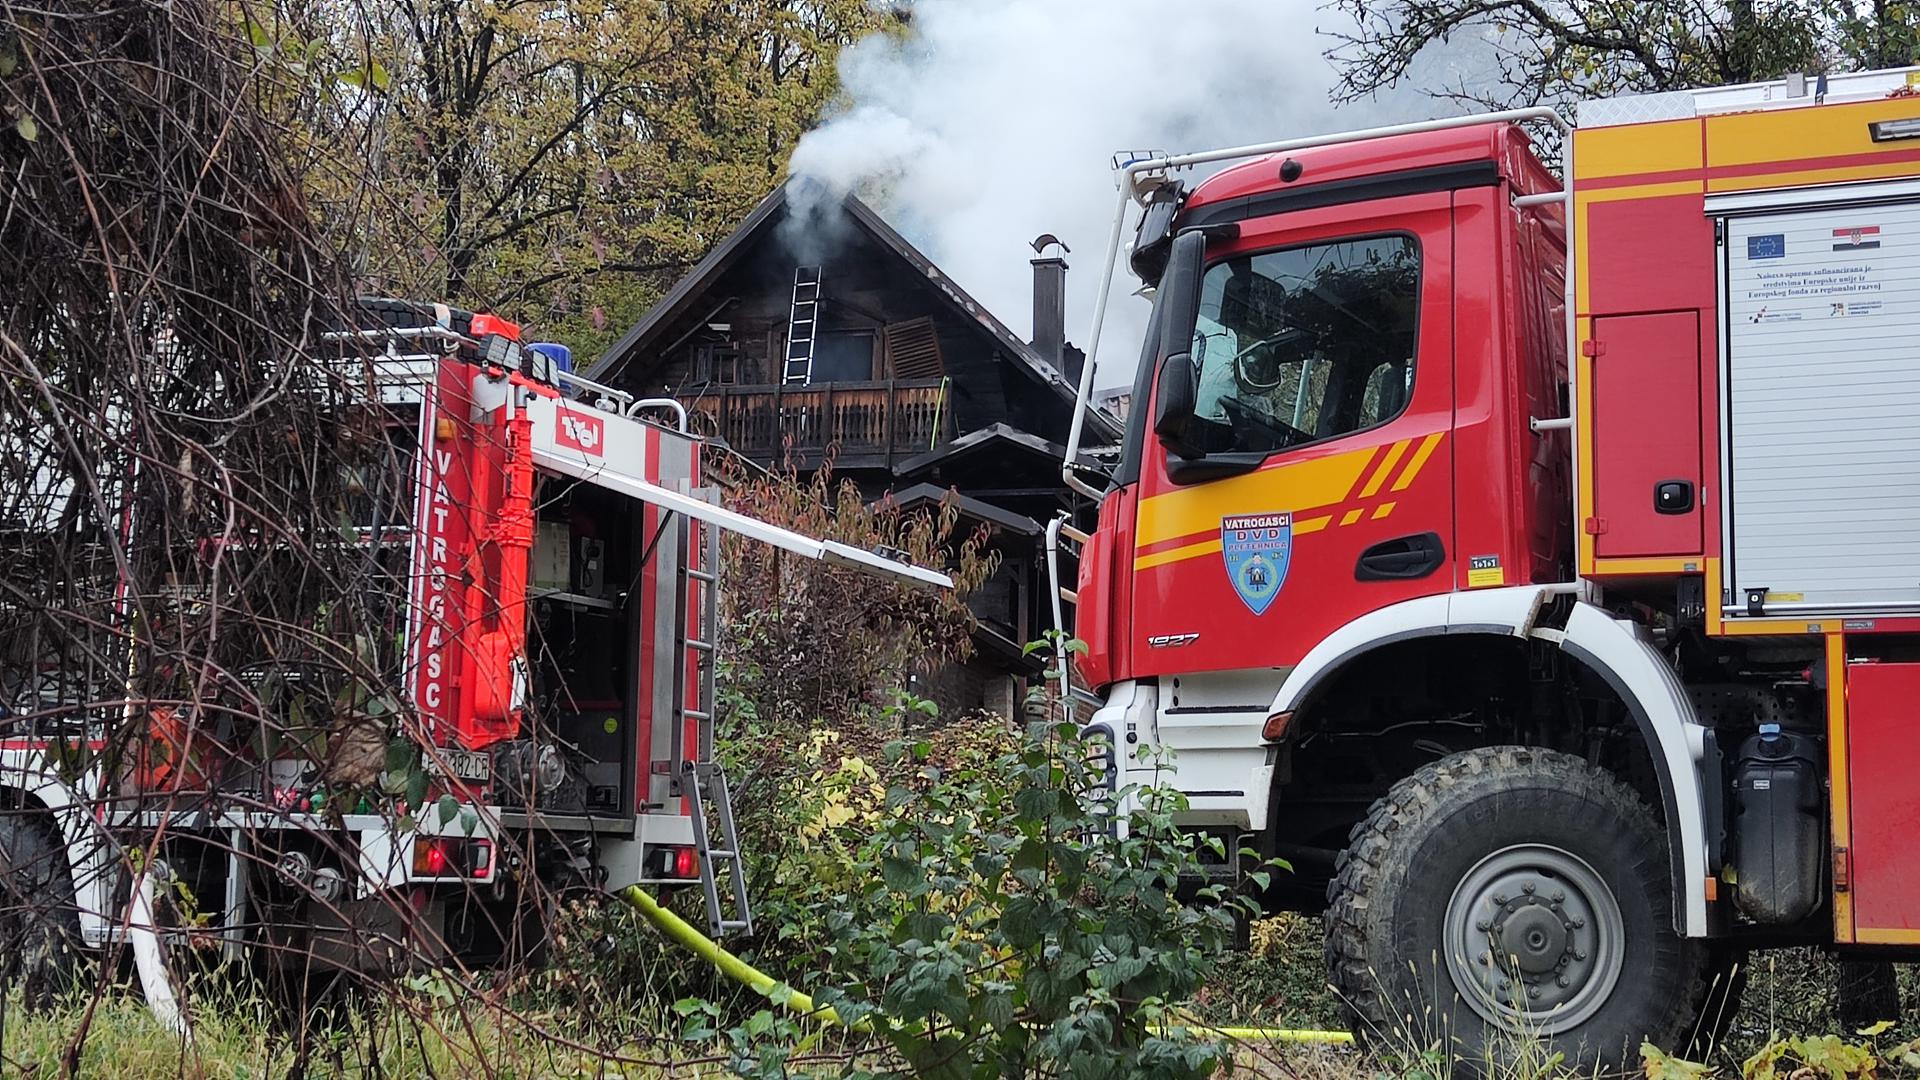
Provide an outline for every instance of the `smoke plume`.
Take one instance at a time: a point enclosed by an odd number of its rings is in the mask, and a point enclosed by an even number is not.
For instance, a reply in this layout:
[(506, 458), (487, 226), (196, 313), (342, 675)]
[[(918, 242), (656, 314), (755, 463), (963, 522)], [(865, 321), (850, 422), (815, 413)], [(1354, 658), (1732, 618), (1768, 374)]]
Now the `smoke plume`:
[[(840, 70), (848, 100), (843, 110), (800, 141), (790, 170), (820, 193), (855, 191), (1016, 332), (1025, 331), (1031, 314), (1030, 239), (1053, 232), (1070, 246), (1068, 337), (1085, 346), (1115, 197), (1109, 159), (1119, 150), (1193, 150), (1357, 127), (1429, 111), (1418, 99), (1333, 110), (1327, 92), (1333, 77), (1315, 19), (1336, 17), (1300, 0), (915, 0), (908, 37), (874, 35), (842, 55)], [(1130, 294), (1140, 284), (1120, 270), (1100, 348), (1100, 386), (1129, 382), (1147, 308)], [(809, 205), (797, 200), (795, 220), (803, 231)]]

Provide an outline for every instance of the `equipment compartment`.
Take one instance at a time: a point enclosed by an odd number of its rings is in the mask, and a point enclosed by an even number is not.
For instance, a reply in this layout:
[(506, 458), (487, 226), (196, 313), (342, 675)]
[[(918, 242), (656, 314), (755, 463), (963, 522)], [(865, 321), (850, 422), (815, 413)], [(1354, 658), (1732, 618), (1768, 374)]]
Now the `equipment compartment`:
[(1593, 339), (1600, 354), (1593, 363), (1595, 517), (1588, 527), (1599, 558), (1698, 555), (1702, 552), (1699, 319), (1694, 311), (1595, 318)]
[(1920, 363), (1920, 207), (1910, 203), (1781, 209), (1727, 219), (1724, 232), (1722, 298), (1728, 503), (1721, 509), (1728, 566), (1727, 610), (1733, 614), (1882, 612), (1920, 609)]
[(1855, 940), (1911, 943), (1920, 933), (1920, 910), (1913, 901), (1920, 893), (1920, 845), (1913, 840), (1914, 825), (1920, 821), (1920, 786), (1913, 780), (1920, 771), (1920, 724), (1916, 724), (1916, 707), (1920, 700), (1920, 663), (1855, 662), (1847, 667), (1847, 744), (1849, 814), (1851, 834), (1850, 860)]

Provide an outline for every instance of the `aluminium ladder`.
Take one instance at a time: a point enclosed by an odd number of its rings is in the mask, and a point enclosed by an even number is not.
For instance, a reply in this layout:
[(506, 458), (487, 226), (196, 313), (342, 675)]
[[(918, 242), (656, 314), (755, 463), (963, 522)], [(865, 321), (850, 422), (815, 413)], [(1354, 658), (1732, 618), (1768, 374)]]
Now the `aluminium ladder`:
[(822, 269), (818, 266), (801, 266), (796, 268), (792, 296), (789, 330), (782, 382), (788, 385), (807, 385), (811, 383), (821, 297)]
[[(752, 920), (729, 786), (725, 774), (714, 758), (715, 681), (720, 551), (720, 530), (711, 524), (695, 522), (682, 516), (679, 528), (683, 557), (678, 573), (683, 616), (677, 632), (681, 661), (676, 670), (678, 689), (674, 731), (675, 759), (682, 761), (682, 794), (690, 800), (691, 823), (710, 930), (715, 938), (734, 931), (751, 932)], [(682, 744), (690, 721), (694, 727), (697, 741), (692, 754), (685, 754)], [(708, 502), (718, 503), (718, 489), (706, 488), (688, 493)], [(723, 892), (721, 880), (723, 870), (727, 881)]]

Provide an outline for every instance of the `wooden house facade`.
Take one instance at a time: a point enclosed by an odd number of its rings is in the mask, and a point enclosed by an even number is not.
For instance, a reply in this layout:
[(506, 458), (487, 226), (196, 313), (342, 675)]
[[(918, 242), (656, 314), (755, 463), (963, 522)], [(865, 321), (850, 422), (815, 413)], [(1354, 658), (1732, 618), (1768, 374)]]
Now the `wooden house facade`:
[[(589, 376), (646, 396), (671, 396), (686, 404), (697, 426), (760, 466), (790, 463), (806, 475), (831, 456), (836, 476), (854, 480), (868, 500), (887, 498), (908, 507), (939, 502), (951, 491), (964, 518), (987, 526), (1003, 565), (992, 581), (968, 599), (977, 621), (974, 661), (930, 676), (922, 691), (950, 710), (981, 706), (1012, 715), (1040, 664), (1020, 651), (1048, 626), (1051, 601), (1042, 546), (1045, 523), (1058, 512), (1081, 510), (1059, 473), (1083, 358), (1064, 335), (1064, 263), (1049, 236), (1036, 241), (1034, 340), (1020, 339), (858, 198), (804, 199), (789, 184), (773, 192), (591, 367)], [(1086, 416), (1087, 441), (1096, 453), (1121, 439), (1116, 416), (1096, 408)]]

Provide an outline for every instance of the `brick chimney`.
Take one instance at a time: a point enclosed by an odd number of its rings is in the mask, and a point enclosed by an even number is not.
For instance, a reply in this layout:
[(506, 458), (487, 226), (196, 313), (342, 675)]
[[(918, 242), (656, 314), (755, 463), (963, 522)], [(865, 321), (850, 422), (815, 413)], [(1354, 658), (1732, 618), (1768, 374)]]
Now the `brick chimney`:
[[(1059, 370), (1070, 375), (1065, 332), (1065, 278), (1068, 266), (1063, 256), (1070, 252), (1066, 245), (1049, 232), (1034, 239), (1031, 245), (1039, 256), (1030, 261), (1033, 272), (1032, 346), (1039, 355)], [(1048, 248), (1059, 248), (1059, 254), (1049, 255)]]

